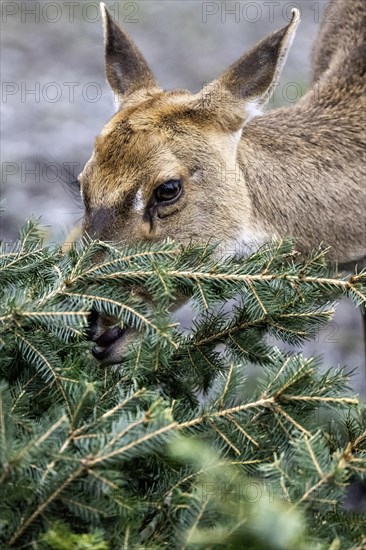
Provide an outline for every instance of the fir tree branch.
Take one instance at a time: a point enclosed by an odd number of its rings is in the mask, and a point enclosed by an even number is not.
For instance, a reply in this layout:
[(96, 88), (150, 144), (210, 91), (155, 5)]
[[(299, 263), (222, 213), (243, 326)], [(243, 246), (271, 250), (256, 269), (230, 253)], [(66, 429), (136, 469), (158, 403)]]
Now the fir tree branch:
[(178, 426), (178, 422), (173, 422), (168, 425), (158, 429), (141, 437), (134, 441), (105, 455), (101, 454), (93, 458), (88, 459), (87, 463), (88, 467), (92, 467), (111, 458), (122, 455), (124, 453), (150, 440), (151, 439), (169, 431), (170, 431)]
[(287, 401), (310, 402), (324, 403), (324, 404), (328, 403), (344, 405), (350, 405), (354, 406), (359, 404), (358, 398), (336, 397), (310, 396), (298, 396), (283, 394), (285, 395), (281, 395), (281, 400)]
[(313, 450), (310, 443), (308, 435), (310, 436), (310, 434), (306, 434), (304, 438), (306, 445), (312, 460), (318, 473), (320, 477), (321, 478), (325, 478), (326, 476), (324, 472), (322, 470), (318, 461), (317, 460)]
[[(203, 346), (213, 342), (225, 339), (238, 332), (241, 332), (247, 329), (259, 327), (264, 327), (268, 325), (279, 326), (277, 323), (274, 323), (270, 316), (264, 315), (256, 319), (251, 320), (235, 326), (229, 326), (222, 330), (205, 338), (199, 339), (194, 341), (194, 345), (199, 346)], [(284, 319), (289, 319), (319, 317), (319, 312), (312, 313), (310, 312), (303, 314), (299, 313), (289, 314), (279, 314), (276, 318), (280, 320)], [(325, 317), (329, 317), (334, 314), (334, 310), (324, 310), (320, 313)], [(287, 328), (280, 327), (282, 331), (288, 332)], [(298, 330), (293, 333), (299, 334)], [(304, 331), (303, 334), (307, 334)]]
[[(359, 446), (361, 442), (363, 442), (366, 438), (366, 430), (359, 436), (358, 436), (356, 440), (352, 443), (352, 447), (355, 449)], [(356, 402), (358, 401), (356, 400), (355, 400)]]
[(66, 488), (69, 485), (83, 473), (85, 469), (85, 465), (83, 464), (77, 469), (63, 482), (61, 486), (56, 489), (45, 501), (41, 503), (31, 516), (30, 515), (27, 519), (23, 518), (18, 528), (8, 542), (9, 546), (13, 545), (23, 533), (37, 518)]
[[(335, 287), (345, 291), (353, 291), (361, 297), (362, 301), (366, 303), (366, 295), (357, 290), (351, 279), (345, 280), (333, 278), (317, 277), (306, 275), (291, 275), (287, 273), (273, 274), (244, 274), (190, 271), (184, 270), (181, 271), (166, 269), (166, 276), (170, 278), (185, 279), (190, 279), (194, 281), (206, 281), (210, 280), (247, 283), (249, 285), (257, 281), (272, 281), (281, 280), (303, 284), (310, 283), (320, 285), (326, 285)], [(143, 270), (139, 271), (122, 271), (102, 274), (98, 277), (103, 277), (104, 281), (110, 279), (121, 279), (138, 275), (146, 278), (157, 274), (154, 270)], [(359, 279), (366, 279), (366, 273), (364, 273)]]
[(197, 515), (193, 524), (187, 533), (186, 542), (182, 547), (182, 550), (186, 550), (195, 531), (200, 521), (209, 502), (209, 498), (207, 498), (207, 500), (201, 504)]
[(112, 304), (123, 310), (130, 312), (134, 316), (140, 319), (143, 323), (151, 328), (158, 334), (163, 338), (165, 338), (170, 342), (173, 347), (177, 348), (177, 344), (166, 334), (163, 334), (159, 327), (151, 321), (145, 316), (138, 312), (137, 310), (126, 304), (115, 300), (106, 298), (102, 296), (86, 294), (77, 293), (63, 292), (62, 294), (66, 296), (73, 297), (77, 297), (86, 300), (96, 301), (97, 300), (104, 303)]
[(235, 419), (230, 416), (232, 415), (228, 415), (227, 417), (230, 422), (235, 426), (237, 430), (241, 432), (251, 443), (257, 447), (259, 447), (259, 445), (257, 441), (250, 435), (247, 432)]
[(328, 474), (330, 475), (326, 475), (320, 479), (317, 483), (310, 487), (301, 497), (290, 509), (290, 511), (296, 508), (303, 502), (307, 501), (309, 497), (323, 485), (331, 480), (334, 476), (334, 474)]
[[(67, 280), (66, 286), (72, 286), (79, 280), (93, 274), (103, 272), (103, 270), (108, 269), (121, 264), (121, 262), (128, 262), (132, 261), (135, 262), (139, 259), (144, 258), (169, 257), (167, 258), (176, 257), (179, 252), (179, 248), (175, 248), (177, 249), (162, 251), (146, 251), (138, 253), (134, 253), (126, 256), (119, 257), (113, 260), (106, 261), (93, 266), (78, 274), (77, 272), (81, 262), (80, 259), (76, 264)], [(116, 253), (119, 255), (121, 251), (115, 249)]]
[(63, 397), (64, 401), (69, 413), (69, 417), (72, 418), (72, 413), (69, 401), (65, 391), (61, 382), (59, 376), (53, 367), (48, 359), (36, 348), (22, 335), (15, 331), (15, 334), (19, 340), (20, 340), (40, 358), (42, 362), (47, 368)]
[[(339, 430), (313, 422), (315, 413), (321, 405), (331, 414), (359, 405), (355, 396), (349, 396), (345, 373), (319, 373), (319, 362), (284, 354), (262, 340), (266, 332), (289, 342), (301, 341), (334, 314), (329, 301), (343, 292), (360, 306), (365, 300), (366, 272), (345, 279), (332, 275), (321, 252), (314, 253), (305, 264), (298, 263), (292, 245), (286, 242), (270, 243), (249, 258), (219, 258), (213, 246), (180, 247), (171, 243), (126, 249), (100, 242), (87, 242), (67, 255), (41, 245), (35, 226), (27, 225), (16, 251), (0, 257), (2, 287), (0, 317), (3, 380), (0, 406), (3, 508), (0, 518), (4, 536), (16, 547), (49, 544), (42, 539), (47, 529), (71, 548), (80, 540), (93, 541), (95, 525), (101, 525), (101, 547), (140, 547), (143, 535), (145, 547), (201, 544), (205, 549), (219, 544), (265, 546), (270, 550), (315, 544), (321, 548), (337, 537), (342, 548), (355, 547), (362, 539), (362, 527), (338, 505), (351, 477), (363, 477), (366, 471), (364, 416), (349, 414)], [(120, 366), (105, 370), (90, 359), (85, 344), (74, 340), (81, 334), (91, 305), (144, 333)], [(280, 534), (300, 518), (274, 496), (269, 509), (262, 498), (255, 503), (216, 498), (204, 501), (203, 482), (218, 491), (252, 475), (258, 485), (267, 471), (292, 507), (303, 509), (311, 538), (277, 539), (274, 528), (268, 537), (268, 525), (280, 525), (284, 517), (288, 518)], [(202, 314), (190, 336), (178, 334), (164, 316), (177, 294), (192, 297)], [(239, 296), (232, 312), (210, 313), (210, 307)], [(255, 388), (246, 383), (250, 362), (262, 366)], [(53, 527), (61, 512), (64, 516), (66, 533)], [(174, 450), (181, 441), (187, 446), (178, 458)], [(148, 307), (140, 297), (145, 295), (151, 297)], [(345, 430), (349, 440), (344, 446)], [(106, 258), (98, 265), (96, 258)]]
[(239, 455), (242, 453), (241, 452), (218, 427), (212, 422), (210, 422), (210, 425), (219, 436), (221, 437), (228, 447), (232, 449), (235, 453), (235, 454)]
[(211, 419), (216, 418), (225, 417), (229, 415), (235, 414), (254, 408), (267, 407), (275, 403), (275, 397), (270, 397), (265, 399), (260, 399), (254, 402), (247, 403), (226, 409), (214, 412), (213, 413), (197, 417), (189, 421), (179, 424), (179, 429), (188, 428), (204, 422), (209, 418)]
[(283, 410), (281, 406), (277, 403), (274, 406), (276, 412), (278, 412), (283, 416), (300, 431), (306, 435), (310, 437), (311, 435), (312, 434), (292, 418), (290, 414)]

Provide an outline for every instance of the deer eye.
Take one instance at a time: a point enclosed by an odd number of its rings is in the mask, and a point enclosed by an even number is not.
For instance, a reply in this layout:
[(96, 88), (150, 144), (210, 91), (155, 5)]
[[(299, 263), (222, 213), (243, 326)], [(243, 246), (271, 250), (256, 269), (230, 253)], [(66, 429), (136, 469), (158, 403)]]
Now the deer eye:
[(163, 203), (167, 203), (178, 199), (181, 194), (182, 190), (182, 184), (181, 180), (172, 179), (167, 181), (156, 189), (155, 194), (157, 202)]

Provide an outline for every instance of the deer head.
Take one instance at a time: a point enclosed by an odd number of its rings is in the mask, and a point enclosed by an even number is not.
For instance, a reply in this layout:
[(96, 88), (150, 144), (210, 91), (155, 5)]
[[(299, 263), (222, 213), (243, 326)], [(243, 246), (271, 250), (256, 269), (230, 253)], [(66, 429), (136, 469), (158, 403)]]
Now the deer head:
[[(287, 26), (269, 35), (232, 65), (217, 79), (195, 94), (184, 90), (164, 91), (159, 87), (147, 63), (130, 38), (113, 21), (104, 4), (101, 5), (104, 24), (106, 73), (108, 81), (119, 103), (118, 110), (96, 139), (94, 151), (80, 177), (81, 191), (85, 206), (83, 231), (92, 237), (131, 244), (141, 241), (158, 241), (169, 237), (184, 244), (191, 241), (217, 239), (229, 249), (234, 249), (236, 244), (244, 245), (262, 241), (268, 236), (264, 227), (254, 220), (252, 200), (238, 164), (238, 146), (246, 125), (268, 100), (280, 74), (299, 21), (299, 11), (293, 10), (292, 19)], [(106, 324), (100, 319), (92, 331), (92, 338), (99, 346), (94, 353), (110, 362), (117, 360), (123, 353), (129, 331), (121, 338), (122, 331), (105, 331), (110, 320)]]

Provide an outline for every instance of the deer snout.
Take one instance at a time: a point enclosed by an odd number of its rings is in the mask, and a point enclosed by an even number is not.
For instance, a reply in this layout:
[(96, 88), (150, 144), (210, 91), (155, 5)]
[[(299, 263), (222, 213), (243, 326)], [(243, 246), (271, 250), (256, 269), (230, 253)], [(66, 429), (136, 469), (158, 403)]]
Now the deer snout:
[(130, 328), (122, 328), (119, 326), (114, 326), (116, 320), (108, 316), (100, 314), (93, 309), (90, 314), (88, 331), (87, 335), (89, 340), (95, 343), (92, 352), (93, 356), (104, 365), (108, 365), (120, 362), (126, 353), (127, 343), (130, 339), (125, 337), (133, 334), (134, 330)]
[(126, 329), (122, 329), (119, 327), (114, 327), (109, 329), (104, 333), (95, 341), (96, 345), (93, 347), (92, 352), (93, 356), (101, 362), (109, 356), (113, 346), (123, 335), (126, 331)]

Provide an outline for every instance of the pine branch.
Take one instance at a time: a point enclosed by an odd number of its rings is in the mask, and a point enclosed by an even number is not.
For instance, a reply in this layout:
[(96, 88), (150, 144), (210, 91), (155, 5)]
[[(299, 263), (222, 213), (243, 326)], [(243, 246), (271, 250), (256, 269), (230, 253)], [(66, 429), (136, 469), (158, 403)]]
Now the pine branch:
[[(23, 231), (19, 243), (9, 251), (3, 244), (0, 253), (0, 339), (2, 357), (0, 395), (0, 479), (3, 499), (1, 544), (16, 548), (46, 544), (49, 548), (94, 546), (102, 550), (121, 546), (134, 548), (249, 546), (254, 549), (308, 547), (328, 548), (332, 541), (344, 548), (363, 547), (363, 525), (343, 508), (344, 494), (354, 480), (366, 479), (366, 410), (352, 394), (344, 371), (322, 371), (320, 361), (282, 353), (264, 340), (266, 333), (297, 344), (309, 338), (333, 315), (336, 299), (345, 294), (364, 308), (366, 289), (365, 271), (346, 278), (328, 269), (323, 252), (316, 251), (304, 263), (299, 260), (290, 241), (270, 242), (250, 257), (220, 259), (215, 245), (193, 245), (182, 247), (170, 242), (129, 248), (86, 239), (66, 255), (43, 244), (41, 231), (30, 222)], [(111, 369), (95, 364), (84, 336), (90, 307), (115, 317), (115, 323), (136, 327), (139, 335), (122, 364)], [(169, 309), (176, 306), (177, 296), (191, 298), (198, 316), (191, 334), (182, 334), (169, 318)], [(247, 383), (249, 371), (255, 365), (259, 373), (254, 386)], [(256, 500), (246, 498), (246, 490), (253, 485), (262, 497)], [(223, 310), (222, 303), (235, 299), (232, 311)], [(322, 420), (324, 410), (332, 421)]]

